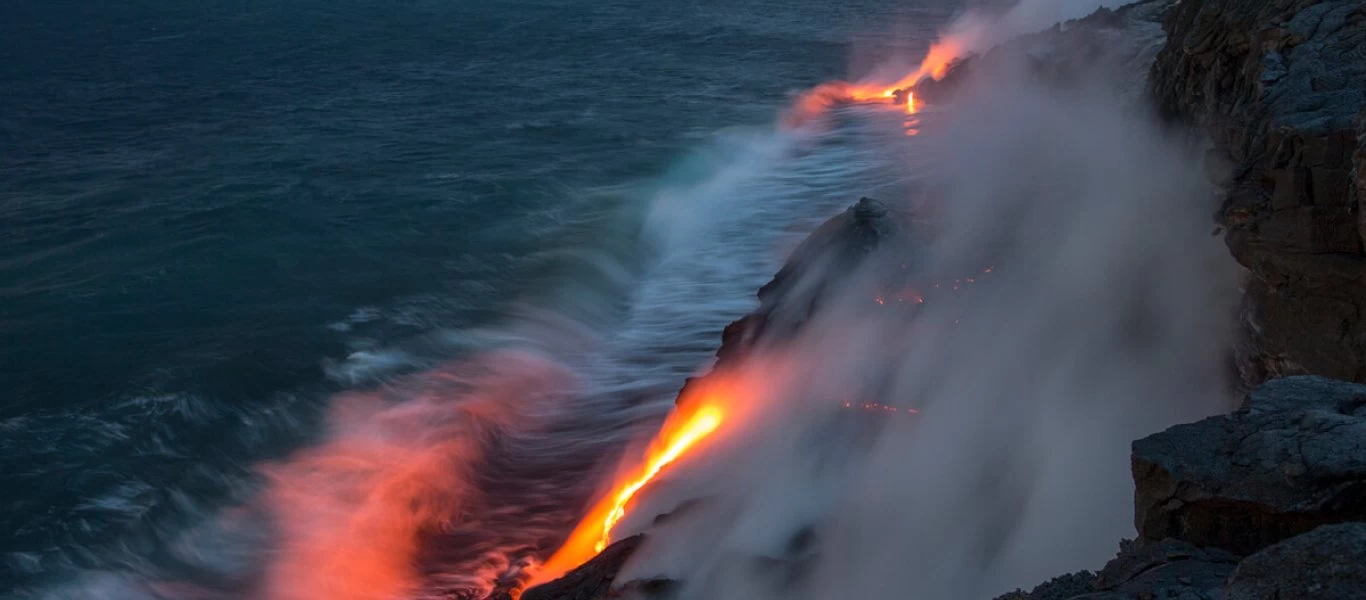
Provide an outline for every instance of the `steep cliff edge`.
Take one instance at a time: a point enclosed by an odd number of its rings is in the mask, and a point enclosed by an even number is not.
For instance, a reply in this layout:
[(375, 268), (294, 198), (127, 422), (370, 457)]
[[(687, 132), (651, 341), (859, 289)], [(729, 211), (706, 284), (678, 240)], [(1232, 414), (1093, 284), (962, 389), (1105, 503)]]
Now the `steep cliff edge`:
[[(1121, 542), (1119, 554), (1099, 574), (1075, 573), (1001, 600), (1109, 600), (1151, 598), (1266, 600), (1289, 598), (1352, 600), (1366, 597), (1366, 452), (1366, 387), (1352, 383), (1366, 380), (1366, 220), (1361, 204), (1366, 198), (1366, 6), (1358, 0), (1184, 0), (1171, 11), (1164, 25), (1169, 37), (1150, 69), (1149, 86), (1163, 116), (1208, 138), (1207, 170), (1228, 192), (1217, 216), (1233, 256), (1247, 269), (1240, 319), (1244, 330), (1235, 351), (1242, 382), (1253, 390), (1238, 412), (1172, 428), (1133, 443), (1136, 540)], [(1338, 378), (1286, 376), (1309, 373)]]
[(1229, 191), (1218, 217), (1227, 230), (1226, 241), (1235, 258), (1248, 270), (1242, 314), (1243, 338), (1236, 350), (1239, 371), (1248, 387), (1278, 376), (1309, 373), (1366, 382), (1366, 224), (1360, 204), (1366, 197), (1366, 38), (1366, 6), (1357, 0), (1188, 0), (1176, 6), (1165, 23), (1169, 39), (1152, 66), (1149, 85), (1164, 116), (1205, 131), (1213, 145), (1209, 153), (1210, 169)]

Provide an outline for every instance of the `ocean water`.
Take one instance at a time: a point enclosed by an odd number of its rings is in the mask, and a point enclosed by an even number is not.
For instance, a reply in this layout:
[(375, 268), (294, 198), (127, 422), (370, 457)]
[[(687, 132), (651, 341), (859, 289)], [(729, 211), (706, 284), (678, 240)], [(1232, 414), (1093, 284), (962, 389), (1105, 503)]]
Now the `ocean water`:
[(958, 6), (950, 2), (715, 0), (681, 3), (565, 0), (217, 1), (92, 3), (18, 1), (0, 7), (0, 512), (0, 596), (23, 598), (364, 598), (477, 596), (555, 547), (627, 446), (659, 424), (683, 378), (705, 368), (724, 324), (753, 308), (753, 294), (805, 232), (862, 195), (896, 197), (915, 183), (900, 115), (867, 107), (844, 107), (798, 129), (778, 124), (793, 94), (829, 79), (859, 77), (891, 59), (913, 63)]

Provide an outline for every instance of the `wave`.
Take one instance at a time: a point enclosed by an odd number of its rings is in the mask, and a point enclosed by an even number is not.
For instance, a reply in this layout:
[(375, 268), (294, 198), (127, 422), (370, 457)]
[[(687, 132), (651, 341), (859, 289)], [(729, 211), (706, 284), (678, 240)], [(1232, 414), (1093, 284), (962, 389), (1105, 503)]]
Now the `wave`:
[[(175, 416), (171, 421), (233, 422), (233, 445), (269, 446), (284, 436), (317, 441), (255, 467), (231, 458), (189, 468), (227, 492), (227, 508), (205, 499), (202, 482), (170, 487), (139, 481), (130, 467), (101, 497), (80, 499), (77, 504), (125, 509), (142, 533), (107, 545), (69, 548), (78, 558), (36, 560), (20, 551), (5, 560), (40, 581), (63, 580), (24, 588), (16, 597), (54, 599), (265, 598), (275, 600), (476, 595), (520, 579), (539, 556), (558, 545), (626, 446), (661, 421), (683, 379), (705, 365), (724, 324), (752, 308), (752, 292), (768, 278), (796, 240), (828, 214), (846, 206), (856, 185), (888, 180), (886, 150), (866, 144), (855, 113), (836, 110), (826, 127), (791, 130), (756, 128), (721, 131), (651, 183), (588, 192), (605, 207), (581, 225), (575, 243), (542, 253), (536, 283), (500, 310), (494, 325), (435, 331), (396, 344), (368, 343), (324, 365), (335, 382), (360, 388), (312, 401), (302, 392), (285, 408), (223, 407), (201, 397), (168, 395), (131, 401), (123, 410)], [(372, 323), (405, 313), (400, 309), (367, 306), (331, 328), (360, 340)], [(142, 430), (121, 435), (140, 444), (173, 452), (174, 427), (150, 437)], [(153, 486), (146, 506), (132, 501)], [(325, 426), (310, 425), (321, 411)]]

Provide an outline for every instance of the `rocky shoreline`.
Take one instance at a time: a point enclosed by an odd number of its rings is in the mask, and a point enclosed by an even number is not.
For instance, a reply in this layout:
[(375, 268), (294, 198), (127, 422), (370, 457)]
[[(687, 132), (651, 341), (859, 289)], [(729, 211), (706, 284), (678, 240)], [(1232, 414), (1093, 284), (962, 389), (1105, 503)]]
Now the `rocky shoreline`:
[[(1009, 593), (997, 600), (1100, 600), (1176, 598), (1189, 600), (1366, 599), (1366, 384), (1366, 211), (1366, 4), (1352, 0), (1151, 0), (1089, 17), (1019, 41), (1093, 45), (1114, 29), (1136, 32), (1127, 59), (1145, 62), (1146, 88), (1161, 115), (1207, 149), (1207, 170), (1226, 193), (1216, 221), (1233, 256), (1245, 268), (1239, 335), (1233, 353), (1245, 399), (1236, 412), (1174, 427), (1132, 443), (1135, 539), (1120, 541), (1118, 555), (1100, 571), (1068, 574), (1029, 590)], [(881, 245), (895, 243), (906, 224), (879, 202), (865, 198), (815, 231), (769, 284), (758, 290), (759, 308), (725, 328), (713, 373), (722, 373), (754, 348), (788, 338), (820, 308), (832, 274), (849, 272)], [(620, 539), (594, 559), (559, 580), (524, 592), (525, 600), (579, 600), (656, 595), (668, 589), (667, 581), (616, 582), (614, 577), (642, 538)], [(939, 82), (916, 93), (945, 102), (972, 65), (964, 60)], [(1045, 65), (1040, 68), (1063, 81), (1075, 65)]]

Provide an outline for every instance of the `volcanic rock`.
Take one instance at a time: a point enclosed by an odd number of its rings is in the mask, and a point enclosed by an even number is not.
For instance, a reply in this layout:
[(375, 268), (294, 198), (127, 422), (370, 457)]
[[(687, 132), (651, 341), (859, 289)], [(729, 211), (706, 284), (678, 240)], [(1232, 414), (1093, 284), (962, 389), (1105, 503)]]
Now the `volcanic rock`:
[[(902, 219), (882, 202), (864, 196), (847, 210), (826, 221), (796, 248), (774, 278), (758, 290), (759, 307), (747, 315), (727, 325), (722, 332), (722, 342), (717, 352), (716, 370), (723, 369), (758, 345), (786, 340), (796, 333), (846, 277), (880, 246), (897, 237), (906, 228)], [(690, 378), (679, 395), (680, 400), (694, 381)]]
[(1299, 600), (1366, 600), (1366, 523), (1350, 523), (1318, 527), (1310, 532), (1271, 546), (1242, 561), (1229, 579), (1223, 600), (1277, 600), (1291, 598)]
[(1176, 426), (1133, 443), (1132, 467), (1135, 484), (1135, 524), (1141, 537), (1148, 542), (1173, 537), (1199, 546), (1220, 548), (1239, 554), (1250, 554), (1268, 545), (1328, 523), (1366, 519), (1366, 386), (1311, 376), (1296, 376), (1270, 382), (1255, 390), (1238, 413)]
[(1210, 549), (1201, 549), (1181, 541), (1168, 539), (1159, 542), (1123, 541), (1120, 545), (1120, 553), (1097, 574), (1084, 571), (1056, 578), (1027, 593), (1018, 591), (1001, 596), (995, 600), (1131, 600), (1166, 598), (1189, 600), (1214, 600), (1220, 598), (1220, 590), (1237, 563), (1237, 557), (1226, 552)]
[(1163, 114), (1175, 122), (1193, 125), (1209, 136), (1213, 160), (1233, 166), (1223, 180), (1229, 192), (1217, 217), (1227, 230), (1226, 242), (1236, 259), (1249, 270), (1241, 319), (1243, 338), (1236, 351), (1240, 374), (1248, 386), (1282, 375), (1310, 373), (1366, 383), (1366, 253), (1362, 252), (1366, 226), (1360, 204), (1366, 197), (1366, 121), (1360, 116), (1366, 104), (1366, 7), (1358, 0), (1189, 0), (1178, 5), (1165, 25), (1170, 38), (1152, 66), (1149, 84)]
[(644, 536), (638, 535), (620, 540), (611, 544), (595, 557), (557, 580), (528, 589), (521, 596), (522, 600), (602, 600), (622, 597), (612, 587), (617, 574), (630, 556), (644, 539)]

